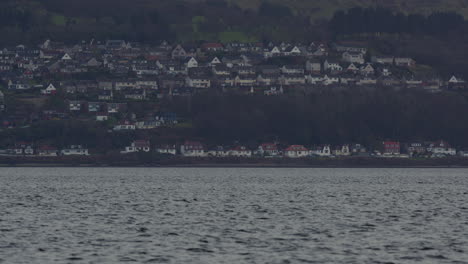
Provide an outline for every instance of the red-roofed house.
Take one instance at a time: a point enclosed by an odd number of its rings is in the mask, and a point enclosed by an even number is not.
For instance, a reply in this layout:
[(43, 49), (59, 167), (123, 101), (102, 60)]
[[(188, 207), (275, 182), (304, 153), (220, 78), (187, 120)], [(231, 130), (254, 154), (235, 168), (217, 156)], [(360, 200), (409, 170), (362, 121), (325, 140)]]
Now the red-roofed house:
[(252, 155), (252, 151), (247, 148), (248, 147), (242, 146), (237, 146), (229, 150), (229, 155), (235, 157), (251, 157)]
[(206, 156), (205, 150), (203, 145), (199, 142), (195, 141), (187, 141), (179, 148), (181, 149), (181, 153), (183, 156), (190, 157), (202, 157)]
[(399, 142), (391, 141), (386, 141), (382, 143), (383, 145), (383, 155), (400, 155), (400, 144)]
[(219, 43), (206, 43), (201, 46), (202, 50), (207, 51), (214, 51), (212, 52), (223, 51), (224, 49), (224, 48), (223, 44)]
[(261, 144), (258, 148), (257, 153), (262, 156), (268, 156), (272, 157), (279, 156), (280, 153), (279, 152), (277, 145), (273, 143), (263, 143), (265, 144)]
[(285, 156), (289, 158), (301, 158), (309, 156), (309, 150), (303, 146), (301, 145), (292, 145), (285, 149)]

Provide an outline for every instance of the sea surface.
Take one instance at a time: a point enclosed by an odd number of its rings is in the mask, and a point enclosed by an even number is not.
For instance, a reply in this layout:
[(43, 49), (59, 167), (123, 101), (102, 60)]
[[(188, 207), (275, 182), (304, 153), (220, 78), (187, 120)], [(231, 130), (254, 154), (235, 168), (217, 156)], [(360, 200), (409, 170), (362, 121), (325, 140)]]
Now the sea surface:
[(259, 263), (468, 263), (468, 169), (345, 169), (187, 168), (0, 168), (0, 263)]

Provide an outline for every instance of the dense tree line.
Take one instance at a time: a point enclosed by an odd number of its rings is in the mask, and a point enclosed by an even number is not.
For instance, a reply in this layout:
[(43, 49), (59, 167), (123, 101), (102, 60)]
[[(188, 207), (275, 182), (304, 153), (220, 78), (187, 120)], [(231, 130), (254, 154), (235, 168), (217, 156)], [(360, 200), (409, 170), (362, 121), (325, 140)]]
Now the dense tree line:
[(334, 144), (356, 142), (374, 145), (382, 140), (389, 139), (405, 141), (416, 140), (431, 140), (444, 139), (461, 146), (468, 146), (468, 117), (462, 113), (468, 113), (468, 102), (465, 98), (455, 94), (429, 94), (424, 92), (404, 91), (399, 92), (389, 91), (368, 91), (351, 90), (340, 92), (325, 91), (307, 96), (300, 95), (294, 96), (267, 97), (245, 96), (201, 97), (195, 98), (192, 103), (192, 112), (194, 123), (194, 135), (220, 142), (231, 142), (235, 140), (247, 141), (278, 140), (289, 143), (310, 144), (327, 143)]
[(393, 13), (390, 9), (382, 8), (366, 8), (356, 7), (346, 11), (340, 10), (335, 13), (330, 22), (330, 27), (335, 34), (348, 34), (371, 33), (402, 33), (417, 34), (440, 35), (466, 28), (468, 26), (463, 16), (452, 12), (438, 12), (426, 16), (419, 14), (412, 14), (406, 15), (402, 13)]
[[(398, 140), (404, 142), (420, 140), (435, 140), (444, 139), (456, 146), (468, 147), (468, 115), (468, 99), (460, 94), (450, 93), (432, 94), (418, 91), (366, 90), (357, 89), (344, 91), (322, 91), (309, 94), (293, 94), (271, 97), (243, 95), (212, 95), (206, 94), (189, 98), (178, 98), (161, 103), (161, 107), (166, 111), (174, 111), (185, 118), (192, 126), (160, 129), (156, 131), (137, 131), (125, 133), (108, 133), (109, 124), (71, 120), (35, 122), (31, 127), (5, 130), (0, 132), (0, 146), (4, 147), (15, 142), (25, 141), (62, 147), (73, 144), (81, 144), (97, 149), (102, 153), (121, 149), (134, 139), (146, 138), (157, 144), (181, 142), (186, 139), (199, 139), (211, 145), (220, 144), (231, 144), (237, 141), (252, 147), (262, 142), (277, 140), (285, 144), (302, 144), (306, 145), (323, 144), (363, 143), (369, 146), (378, 146), (382, 140)], [(139, 110), (131, 106), (135, 113)]]

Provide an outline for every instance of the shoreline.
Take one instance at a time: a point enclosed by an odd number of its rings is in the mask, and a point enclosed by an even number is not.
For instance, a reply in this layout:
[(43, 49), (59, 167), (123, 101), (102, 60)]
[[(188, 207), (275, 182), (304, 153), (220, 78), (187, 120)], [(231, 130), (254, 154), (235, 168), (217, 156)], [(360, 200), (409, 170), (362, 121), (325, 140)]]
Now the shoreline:
[(252, 158), (195, 158), (179, 157), (157, 156), (144, 156), (134, 155), (122, 156), (100, 155), (98, 156), (71, 156), (49, 157), (30, 157), (26, 156), (16, 157), (0, 157), (0, 167), (65, 167), (78, 168), (82, 167), (99, 168), (111, 167), (148, 168), (468, 168), (468, 158), (458, 157), (451, 157), (434, 159), (412, 158), (386, 158), (364, 157), (322, 158), (290, 159), (280, 158), (274, 159)]

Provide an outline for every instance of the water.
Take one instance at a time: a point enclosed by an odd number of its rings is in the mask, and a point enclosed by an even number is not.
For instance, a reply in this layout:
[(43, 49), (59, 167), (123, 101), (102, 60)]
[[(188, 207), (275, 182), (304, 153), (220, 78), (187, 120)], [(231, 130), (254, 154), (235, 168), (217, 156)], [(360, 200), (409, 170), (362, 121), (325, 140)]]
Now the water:
[(292, 263), (468, 263), (468, 169), (260, 169), (188, 168), (174, 169), (124, 168), (0, 168), (0, 263)]

